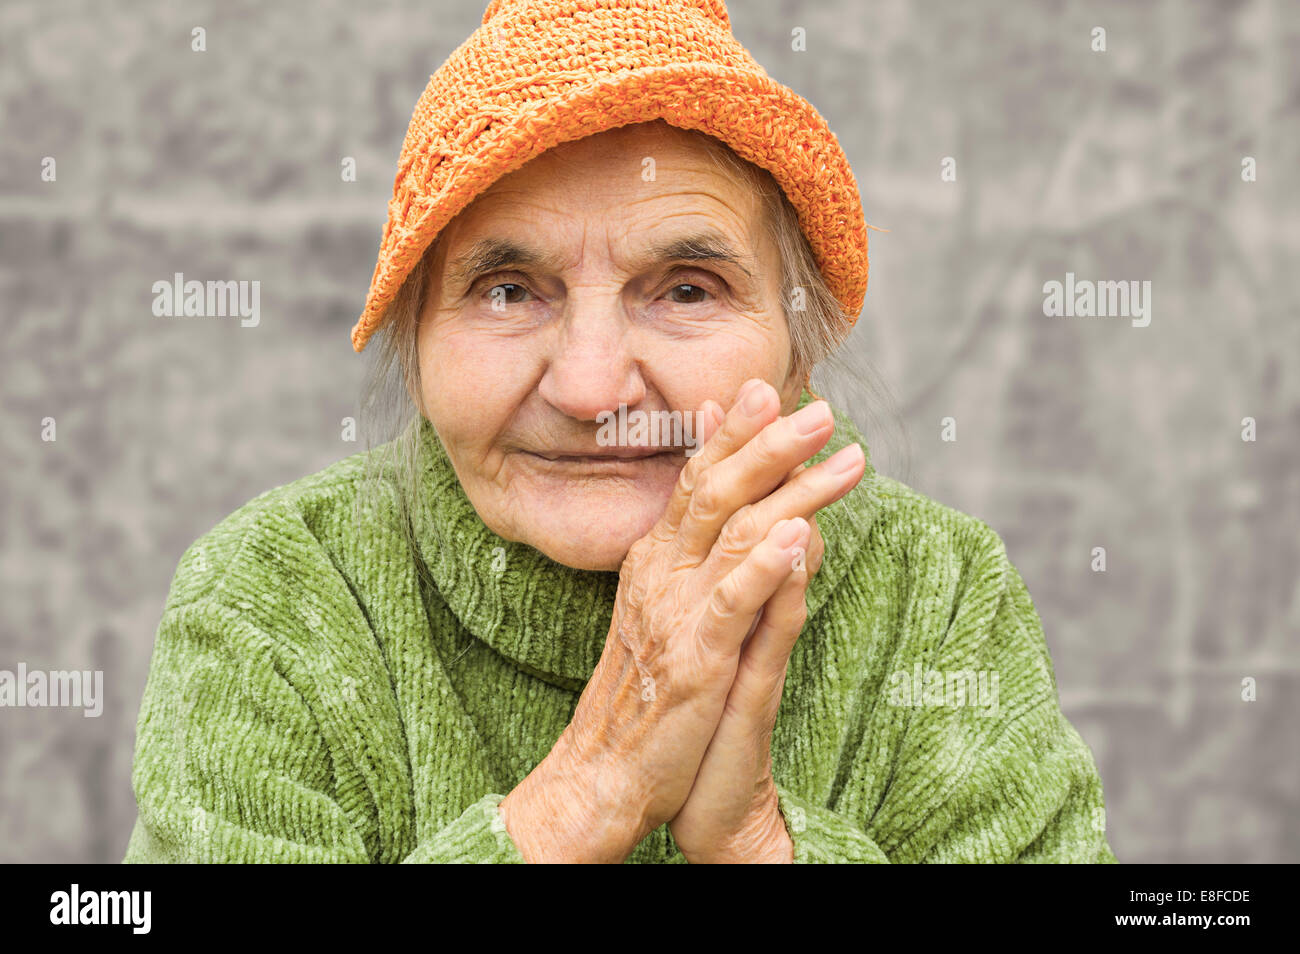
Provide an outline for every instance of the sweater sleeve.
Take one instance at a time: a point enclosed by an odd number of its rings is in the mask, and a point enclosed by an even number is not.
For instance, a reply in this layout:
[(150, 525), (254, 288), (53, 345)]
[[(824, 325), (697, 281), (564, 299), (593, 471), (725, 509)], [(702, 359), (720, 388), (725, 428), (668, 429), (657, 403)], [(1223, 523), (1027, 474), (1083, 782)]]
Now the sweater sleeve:
[(793, 858), (794, 864), (811, 863), (842, 863), (889, 864), (890, 860), (864, 829), (852, 818), (816, 804), (778, 783), (776, 786), (779, 806), (794, 848)]
[[(325, 713), (314, 711), (308, 700), (332, 691), (319, 667), (303, 666), (235, 609), (204, 599), (167, 610), (160, 624), (139, 717), (132, 777), (139, 812), (124, 858), (124, 863), (371, 862), (523, 862), (495, 810), (503, 795), (487, 793), (444, 827), (415, 839), (399, 810), (382, 806), (386, 794), (397, 807), (404, 803), (400, 787), (410, 779), (393, 779), (390, 773), (368, 782), (344, 766), (348, 726), (331, 717), (327, 733)], [(337, 691), (347, 697), (352, 692), (345, 678)]]
[[(904, 634), (883, 676), (867, 689), (854, 720), (866, 726), (859, 744), (848, 753), (849, 777), (836, 801), (814, 801), (778, 783), (779, 804), (794, 846), (794, 863), (1117, 863), (1106, 839), (1101, 781), (1089, 748), (1060, 710), (1052, 667), (1039, 618), (1019, 573), (1007, 558), (1000, 539), (963, 568), (958, 560), (940, 560), (929, 584), (911, 587), (914, 597), (904, 618)], [(916, 674), (915, 652), (923, 647), (925, 679), (910, 696), (898, 694), (900, 683)], [(971, 698), (952, 696), (953, 673), (972, 691)]]
[(490, 792), (472, 806), (454, 822), (428, 838), (421, 841), (413, 852), (402, 859), (402, 863), (495, 863), (524, 864), (525, 860), (511, 839), (497, 808), (505, 795)]

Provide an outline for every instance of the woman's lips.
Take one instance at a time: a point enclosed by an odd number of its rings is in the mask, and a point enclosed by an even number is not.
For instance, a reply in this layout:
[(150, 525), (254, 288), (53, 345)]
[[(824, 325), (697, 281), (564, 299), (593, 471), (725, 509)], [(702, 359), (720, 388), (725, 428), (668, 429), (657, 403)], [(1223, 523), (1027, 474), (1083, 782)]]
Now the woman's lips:
[(617, 458), (622, 459), (640, 459), (672, 452), (661, 448), (639, 447), (628, 447), (626, 448), (612, 448), (592, 453), (572, 452), (556, 452), (540, 453), (536, 455), (552, 460), (593, 460)]
[(524, 451), (534, 464), (544, 469), (575, 472), (616, 473), (636, 473), (652, 463), (674, 462), (681, 456), (674, 450), (666, 450), (662, 448), (612, 448), (595, 454), (582, 454)]

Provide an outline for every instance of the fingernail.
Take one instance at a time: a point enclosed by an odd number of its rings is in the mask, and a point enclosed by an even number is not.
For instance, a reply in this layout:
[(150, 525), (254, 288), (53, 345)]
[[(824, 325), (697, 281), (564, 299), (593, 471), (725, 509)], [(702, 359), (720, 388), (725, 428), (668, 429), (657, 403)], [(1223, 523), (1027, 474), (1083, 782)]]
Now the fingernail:
[(782, 521), (779, 525), (775, 537), (775, 541), (780, 547), (787, 548), (793, 546), (800, 538), (807, 524), (802, 518), (795, 518)]
[(744, 396), (742, 407), (746, 414), (753, 416), (759, 412), (766, 402), (766, 392), (760, 382), (753, 385)]
[(817, 401), (796, 412), (792, 417), (797, 435), (807, 435), (813, 433), (825, 427), (830, 421), (829, 405), (822, 401)]
[(855, 443), (842, 449), (827, 460), (827, 469), (830, 473), (839, 474), (851, 470), (862, 458), (862, 447)]

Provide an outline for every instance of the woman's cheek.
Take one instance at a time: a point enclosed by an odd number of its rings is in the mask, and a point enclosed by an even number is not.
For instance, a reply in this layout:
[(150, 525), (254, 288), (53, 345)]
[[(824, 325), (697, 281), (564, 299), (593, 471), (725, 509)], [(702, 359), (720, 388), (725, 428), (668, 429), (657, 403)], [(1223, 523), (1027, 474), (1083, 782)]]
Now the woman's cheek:
[(731, 398), (744, 382), (755, 376), (776, 383), (785, 366), (778, 342), (766, 340), (754, 330), (746, 329), (719, 333), (690, 343), (674, 343), (672, 347), (658, 350), (645, 363), (650, 375), (670, 398), (670, 403), (681, 408), (697, 408), (706, 399), (712, 399), (727, 407)]
[(527, 388), (537, 357), (534, 349), (526, 342), (489, 333), (476, 333), (469, 329), (451, 327), (432, 337), (420, 362), (426, 390), (436, 392), (437, 400), (452, 410), (473, 415), (474, 408), (509, 402), (516, 392)]

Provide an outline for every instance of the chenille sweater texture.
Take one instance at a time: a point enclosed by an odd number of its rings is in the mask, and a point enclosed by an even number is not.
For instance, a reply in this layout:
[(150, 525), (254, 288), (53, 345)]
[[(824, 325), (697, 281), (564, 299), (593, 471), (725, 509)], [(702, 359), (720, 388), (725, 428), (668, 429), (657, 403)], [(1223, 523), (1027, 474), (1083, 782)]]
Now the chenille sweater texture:
[[(395, 482), (368, 478), (367, 451), (256, 497), (198, 539), (182, 556), (162, 613), (138, 719), (132, 780), (139, 810), (124, 862), (523, 863), (496, 806), (545, 756), (563, 731), (600, 657), (611, 619), (619, 575), (563, 567), (534, 548), (498, 537), (477, 517), (431, 427), (423, 420), (415, 505), (401, 508)], [(1054, 671), (1035, 607), (999, 536), (986, 525), (873, 470), (869, 457), (865, 477), (848, 496), (817, 514), (827, 550), (808, 588), (808, 619), (792, 653), (771, 745), (773, 776), (796, 863), (1037, 862), (1116, 863), (1105, 836), (1103, 790), (1091, 751), (1060, 710)], [(631, 863), (685, 863), (665, 824), (645, 837), (626, 860)], [(838, 410), (835, 435), (817, 461), (862, 436)]]

